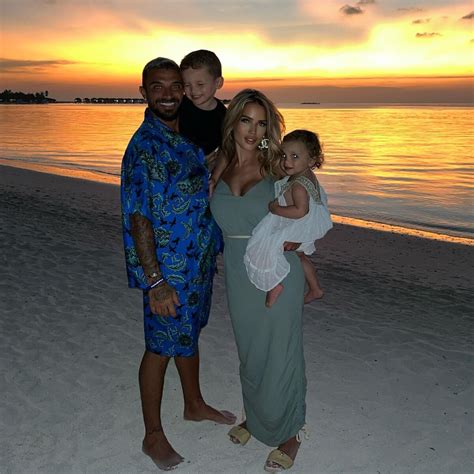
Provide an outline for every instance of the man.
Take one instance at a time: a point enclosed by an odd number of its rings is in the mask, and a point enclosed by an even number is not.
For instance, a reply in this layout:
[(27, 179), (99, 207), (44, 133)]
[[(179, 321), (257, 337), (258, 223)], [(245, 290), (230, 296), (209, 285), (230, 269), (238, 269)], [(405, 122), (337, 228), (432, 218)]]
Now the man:
[(215, 258), (221, 244), (219, 231), (210, 213), (208, 202), (208, 182), (203, 153), (178, 133), (178, 112), (183, 96), (183, 84), (178, 64), (166, 58), (158, 58), (148, 62), (143, 71), (140, 91), (148, 104), (144, 121), (132, 138), (123, 157), (121, 181), (122, 215), (126, 261), (129, 286), (144, 289), (144, 323), (146, 348), (139, 371), (140, 390), (145, 429), (143, 450), (161, 470), (170, 470), (184, 460), (167, 441), (161, 423), (161, 404), (165, 374), (170, 358), (174, 358), (180, 378), (184, 397), (184, 419), (195, 421), (210, 420), (218, 423), (233, 424), (236, 417), (228, 412), (215, 410), (203, 401), (199, 384), (199, 363), (198, 340), (200, 330), (206, 325), (210, 309), (212, 282), (215, 266)]

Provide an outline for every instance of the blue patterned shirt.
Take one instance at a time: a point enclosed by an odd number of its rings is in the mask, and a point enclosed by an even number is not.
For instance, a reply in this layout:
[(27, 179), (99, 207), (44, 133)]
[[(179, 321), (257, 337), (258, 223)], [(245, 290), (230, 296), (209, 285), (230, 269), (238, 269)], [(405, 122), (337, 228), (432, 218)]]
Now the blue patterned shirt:
[(210, 212), (208, 198), (208, 174), (202, 151), (183, 137), (169, 128), (147, 108), (143, 123), (133, 136), (123, 157), (121, 175), (121, 191), (123, 234), (129, 287), (147, 288), (147, 281), (138, 258), (131, 232), (130, 218), (135, 213), (139, 213), (150, 221), (153, 227), (157, 258), (161, 272), (168, 283), (177, 289), (187, 291), (190, 286), (194, 287), (214, 273), (215, 255), (221, 250), (222, 242), (220, 231)]

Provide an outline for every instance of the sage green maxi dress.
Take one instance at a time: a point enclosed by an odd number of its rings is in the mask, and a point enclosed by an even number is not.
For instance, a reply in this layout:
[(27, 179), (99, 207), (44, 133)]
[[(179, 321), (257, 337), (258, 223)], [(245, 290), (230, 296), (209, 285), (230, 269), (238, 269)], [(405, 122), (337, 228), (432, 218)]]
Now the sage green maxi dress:
[(297, 434), (305, 422), (305, 402), (306, 384), (302, 332), (302, 317), (304, 290), (304, 277), (300, 261), (294, 252), (284, 253), (291, 266), (290, 274), (283, 280), (284, 290), (272, 308), (265, 308), (266, 293), (257, 289), (248, 279), (243, 259), (249, 236), (256, 225), (268, 213), (268, 203), (274, 199), (274, 181), (266, 177), (254, 186), (243, 196), (234, 196), (226, 183), (221, 180), (218, 184), (211, 201), (211, 209), (214, 217), (223, 232), (225, 244), (224, 253), (225, 282), (229, 309), (240, 361), (240, 375), (247, 428), (254, 437), (269, 446), (277, 446)]

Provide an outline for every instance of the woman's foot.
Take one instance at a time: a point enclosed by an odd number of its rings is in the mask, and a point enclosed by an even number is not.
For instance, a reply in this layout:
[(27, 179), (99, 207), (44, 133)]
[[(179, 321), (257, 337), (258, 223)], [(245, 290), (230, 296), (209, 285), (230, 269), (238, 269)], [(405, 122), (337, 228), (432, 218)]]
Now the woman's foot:
[(230, 439), (234, 444), (238, 444), (244, 446), (249, 440), (251, 436), (250, 432), (246, 429), (246, 423), (245, 421), (239, 425), (234, 426), (228, 433)]
[(307, 304), (314, 300), (319, 299), (321, 299), (324, 295), (324, 291), (320, 288), (316, 289), (310, 289), (305, 295), (304, 300), (304, 304)]
[(170, 444), (165, 435), (162, 428), (158, 428), (146, 434), (142, 445), (142, 449), (143, 453), (150, 457), (157, 467), (162, 470), (167, 471), (175, 469), (184, 459), (183, 457), (176, 452)]
[(280, 472), (287, 469), (291, 468), (298, 452), (301, 443), (298, 441), (296, 436), (291, 438), (284, 443), (279, 445), (278, 449), (271, 452), (269, 457), (266, 462), (264, 467), (265, 471), (270, 472)]
[(236, 420), (236, 416), (232, 413), (224, 410), (220, 411), (215, 409), (207, 404), (202, 399), (192, 403), (188, 403), (184, 411), (184, 419), (191, 421), (202, 421), (207, 420), (212, 421), (219, 424), (223, 424), (230, 425), (234, 424)]
[(275, 303), (279, 296), (283, 291), (284, 287), (280, 284), (279, 284), (267, 292), (266, 297), (266, 301), (265, 305), (269, 308)]

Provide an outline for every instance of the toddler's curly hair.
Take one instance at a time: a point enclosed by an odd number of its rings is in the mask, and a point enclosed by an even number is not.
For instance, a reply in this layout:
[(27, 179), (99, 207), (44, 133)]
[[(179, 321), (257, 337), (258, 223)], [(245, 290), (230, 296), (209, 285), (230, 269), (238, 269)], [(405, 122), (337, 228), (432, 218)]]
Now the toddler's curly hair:
[(282, 143), (293, 142), (297, 141), (302, 143), (306, 148), (309, 154), (309, 156), (315, 160), (315, 164), (311, 167), (312, 169), (321, 167), (324, 161), (324, 154), (322, 150), (322, 146), (320, 142), (319, 138), (317, 134), (311, 131), (300, 129), (291, 132), (284, 136)]

